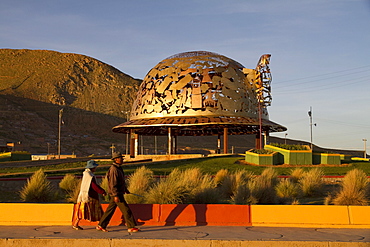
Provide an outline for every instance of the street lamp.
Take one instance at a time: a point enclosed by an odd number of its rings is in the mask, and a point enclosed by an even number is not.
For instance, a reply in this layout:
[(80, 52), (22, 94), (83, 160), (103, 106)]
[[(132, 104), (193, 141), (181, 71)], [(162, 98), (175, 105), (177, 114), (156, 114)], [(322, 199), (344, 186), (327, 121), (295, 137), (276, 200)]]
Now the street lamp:
[(312, 131), (312, 127), (313, 125), (316, 126), (316, 122), (315, 124), (312, 124), (312, 107), (310, 107), (310, 109), (308, 113), (310, 120), (310, 146), (312, 151), (313, 147), (313, 140), (312, 135), (313, 137)]
[(362, 139), (363, 142), (364, 140), (364, 158), (366, 159), (367, 154), (366, 153), (366, 145), (367, 139)]
[[(126, 155), (128, 155), (128, 148), (129, 134), (126, 134)], [(129, 120), (129, 113), (131, 113), (127, 111), (125, 112), (124, 112), (126, 115), (126, 122), (130, 121)], [(123, 114), (123, 110), (122, 112)]]
[(287, 144), (287, 137), (288, 133), (285, 133), (285, 144)]

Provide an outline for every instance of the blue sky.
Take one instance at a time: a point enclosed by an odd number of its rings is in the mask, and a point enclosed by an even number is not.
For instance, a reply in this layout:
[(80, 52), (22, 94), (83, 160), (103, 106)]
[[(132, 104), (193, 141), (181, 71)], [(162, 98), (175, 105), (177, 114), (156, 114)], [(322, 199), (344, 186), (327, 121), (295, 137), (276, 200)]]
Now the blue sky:
[[(287, 138), (310, 141), (310, 125), (308, 111), (312, 106), (313, 118), (313, 143), (322, 147), (364, 150), (364, 138), (368, 139), (370, 148), (370, 0), (262, 0), (258, 1), (244, 0), (193, 0), (183, 1), (171, 0), (165, 1), (135, 0), (106, 1), (86, 0), (0, 0), (0, 48), (44, 49), (88, 55), (111, 65), (134, 78), (144, 78), (147, 72), (160, 61), (172, 55), (186, 51), (203, 50), (219, 53), (235, 60), (249, 68), (254, 68), (261, 54), (272, 54), (270, 66), (273, 78), (272, 85), (272, 105), (268, 108), (270, 119), (287, 127)], [(271, 134), (275, 136), (284, 137), (284, 132)]]

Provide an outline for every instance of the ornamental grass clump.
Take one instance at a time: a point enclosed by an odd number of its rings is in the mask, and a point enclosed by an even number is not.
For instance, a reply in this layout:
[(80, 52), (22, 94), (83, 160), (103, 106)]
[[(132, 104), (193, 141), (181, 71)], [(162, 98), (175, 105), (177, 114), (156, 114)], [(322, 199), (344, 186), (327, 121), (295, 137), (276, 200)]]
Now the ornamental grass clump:
[(187, 197), (183, 198), (185, 203), (195, 203), (199, 204), (206, 203), (219, 203), (219, 197), (216, 193), (215, 189), (217, 185), (210, 175), (206, 174), (203, 174), (199, 168), (190, 168), (183, 171), (182, 182), (186, 188), (187, 193)]
[(66, 196), (66, 201), (76, 203), (80, 189), (81, 183), (81, 179), (77, 179), (73, 174), (66, 174), (63, 178), (59, 184), (59, 188), (61, 188), (64, 192)]
[(254, 174), (252, 172), (244, 170), (240, 170), (235, 172), (233, 177), (234, 179), (232, 190), (233, 195), (231, 197), (231, 202), (235, 204), (251, 204), (255, 202), (255, 200), (252, 196), (251, 191), (249, 187), (249, 182), (254, 178)]
[(146, 203), (151, 204), (180, 204), (184, 203), (184, 199), (187, 196), (188, 192), (181, 177), (183, 173), (179, 169), (175, 168), (166, 178), (160, 178), (159, 182), (153, 185), (146, 195)]
[(56, 197), (56, 196), (52, 187), (45, 174), (42, 169), (40, 169), (33, 174), (30, 179), (28, 179), (27, 183), (22, 189), (20, 192), (20, 196), (23, 202), (49, 202), (53, 201)]
[(220, 196), (215, 183), (215, 182), (211, 175), (205, 174), (201, 180), (199, 182), (198, 186), (193, 189), (191, 193), (191, 197), (189, 201), (190, 203), (199, 204), (216, 204), (221, 203), (224, 201), (223, 200)]
[(305, 172), (304, 169), (300, 168), (294, 168), (296, 169), (291, 169), (290, 172), (290, 178), (289, 178), (291, 182), (296, 183), (298, 183), (300, 179), (304, 176)]
[(308, 171), (304, 172), (304, 173), (299, 181), (303, 195), (304, 196), (312, 196), (316, 194), (320, 194), (323, 184), (323, 182), (322, 177), (324, 173), (323, 173), (322, 169), (318, 168), (313, 168)]
[(296, 199), (299, 195), (299, 185), (291, 180), (289, 179), (283, 179), (276, 185), (275, 190), (280, 202), (286, 204), (292, 204)]
[(158, 182), (154, 184), (146, 195), (146, 203), (170, 204), (199, 203), (220, 203), (220, 198), (216, 190), (216, 184), (210, 175), (204, 174), (201, 172), (199, 168), (191, 168), (183, 171), (175, 169), (169, 174), (167, 178), (161, 178)]
[(128, 186), (128, 190), (132, 193), (144, 196), (144, 197), (137, 196), (132, 194), (128, 194), (124, 196), (128, 204), (139, 204), (144, 203), (145, 198), (144, 194), (145, 195), (152, 185), (154, 181), (154, 177), (153, 172), (144, 166), (141, 167), (137, 169), (136, 169), (134, 173), (130, 175), (127, 182)]
[(108, 192), (109, 190), (108, 191), (109, 186), (108, 183), (108, 179), (105, 177), (107, 176), (103, 177), (100, 183), (100, 186), (106, 191), (106, 195), (103, 197), (104, 201), (109, 202), (110, 200), (110, 196)]
[(341, 184), (341, 189), (336, 196), (332, 200), (335, 205), (359, 205), (363, 206), (368, 205), (367, 195), (369, 188), (369, 183), (366, 173), (361, 170), (357, 169), (353, 169), (346, 174)]
[(249, 182), (249, 189), (251, 190), (252, 198), (254, 199), (255, 203), (262, 204), (272, 204), (276, 203), (277, 199), (275, 188), (276, 185), (278, 181), (277, 176), (278, 175), (276, 171), (272, 168), (267, 168), (262, 172), (260, 176), (258, 176), (254, 179)]
[(226, 177), (229, 176), (229, 171), (226, 169), (223, 169), (219, 170), (216, 174), (214, 178), (214, 181), (217, 187), (221, 186), (223, 184)]

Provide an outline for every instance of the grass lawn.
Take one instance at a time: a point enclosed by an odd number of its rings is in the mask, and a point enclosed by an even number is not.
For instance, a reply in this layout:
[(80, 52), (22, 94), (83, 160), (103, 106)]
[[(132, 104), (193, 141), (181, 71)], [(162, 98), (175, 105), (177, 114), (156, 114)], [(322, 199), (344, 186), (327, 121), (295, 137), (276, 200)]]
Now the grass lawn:
[[(138, 168), (144, 165), (154, 172), (155, 175), (167, 175), (175, 168), (182, 170), (195, 167), (199, 167), (204, 173), (215, 175), (220, 169), (227, 169), (232, 172), (237, 170), (244, 169), (252, 172), (257, 175), (261, 174), (262, 171), (268, 167), (264, 166), (259, 166), (245, 165), (240, 161), (244, 161), (244, 156), (231, 157), (212, 157), (196, 159), (178, 160), (154, 162), (147, 162), (135, 164), (130, 164), (122, 166), (127, 176), (132, 173)], [(75, 162), (73, 163), (69, 163), (54, 165), (30, 167), (0, 168), (0, 177), (30, 177), (32, 173), (42, 168), (50, 176), (63, 176), (68, 173), (71, 173), (77, 175), (81, 175), (87, 162)], [(346, 166), (320, 166), (325, 175), (344, 175), (349, 171), (355, 168), (363, 170), (366, 174), (370, 174), (370, 162), (354, 162), (356, 163), (351, 163)], [(104, 175), (109, 168), (110, 161), (99, 162), (100, 165), (95, 173), (97, 175)], [(295, 167), (274, 166), (279, 175), (289, 175), (291, 170)], [(313, 168), (314, 166), (310, 167), (302, 167), (306, 170)]]

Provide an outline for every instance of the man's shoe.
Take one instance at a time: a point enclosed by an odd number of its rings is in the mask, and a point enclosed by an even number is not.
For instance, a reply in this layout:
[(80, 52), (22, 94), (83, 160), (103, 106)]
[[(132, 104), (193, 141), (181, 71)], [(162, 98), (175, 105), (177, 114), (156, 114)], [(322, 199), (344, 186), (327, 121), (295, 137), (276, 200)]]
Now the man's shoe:
[(128, 231), (129, 233), (136, 232), (140, 231), (140, 229), (138, 228), (133, 227), (135, 228), (129, 228)]
[(108, 232), (108, 230), (98, 225), (97, 227), (96, 225), (96, 230), (106, 232)]
[(83, 228), (79, 226), (73, 226), (72, 224), (72, 228), (75, 230), (83, 230)]

